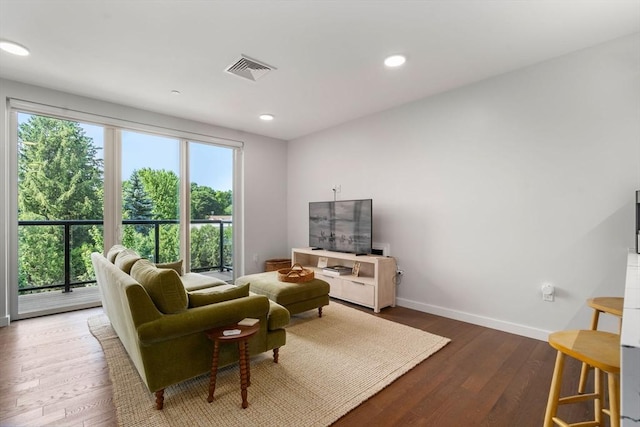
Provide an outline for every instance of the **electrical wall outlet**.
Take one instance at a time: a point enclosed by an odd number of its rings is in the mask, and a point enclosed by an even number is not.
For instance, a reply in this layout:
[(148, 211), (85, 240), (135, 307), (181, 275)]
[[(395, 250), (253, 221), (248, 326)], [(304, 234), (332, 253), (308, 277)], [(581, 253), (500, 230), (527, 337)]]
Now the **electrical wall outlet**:
[(553, 285), (549, 283), (544, 283), (541, 288), (543, 301), (549, 302), (553, 302), (554, 301), (555, 293), (555, 289)]

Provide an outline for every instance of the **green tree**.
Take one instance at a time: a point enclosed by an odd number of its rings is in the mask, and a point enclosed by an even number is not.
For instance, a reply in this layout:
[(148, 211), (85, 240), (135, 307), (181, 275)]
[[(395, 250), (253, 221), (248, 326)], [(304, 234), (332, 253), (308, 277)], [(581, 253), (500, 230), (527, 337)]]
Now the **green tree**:
[(138, 172), (145, 191), (149, 196), (153, 203), (152, 215), (154, 219), (177, 219), (179, 212), (179, 177), (172, 171), (160, 170), (156, 170), (149, 168), (141, 168)]
[[(18, 163), (18, 216), (20, 220), (49, 220), (102, 219), (103, 194), (102, 189), (102, 160), (97, 157), (97, 149), (78, 123), (41, 116), (30, 116), (27, 122), (20, 124), (18, 130), (19, 154)], [(61, 226), (22, 226), (19, 231), (19, 287), (48, 285), (61, 283), (64, 277), (64, 234)], [(71, 229), (71, 277), (84, 279), (90, 275), (84, 253), (100, 247), (94, 238), (96, 226), (78, 226)]]
[(217, 196), (217, 192), (208, 186), (200, 186), (196, 183), (191, 183), (191, 219), (205, 219), (212, 215), (222, 215), (224, 212), (224, 207), (220, 203)]
[[(191, 269), (197, 269), (207, 267), (232, 267), (233, 254), (232, 253), (233, 231), (231, 226), (225, 226), (223, 230), (223, 236), (220, 235), (220, 228), (216, 225), (205, 224), (203, 225), (193, 225), (191, 228), (191, 246), (190, 250), (191, 260)], [(224, 240), (222, 259), (222, 265), (220, 265), (220, 249), (219, 240), (221, 236)]]
[(225, 215), (232, 215), (232, 199), (233, 199), (231, 190), (225, 191), (216, 191), (216, 198), (221, 206), (223, 207), (223, 211)]
[(191, 227), (191, 245), (190, 252), (192, 269), (198, 269), (203, 267), (216, 266), (219, 262), (219, 246), (217, 243), (220, 236), (219, 229), (212, 225), (206, 224), (204, 225), (195, 225)]
[[(42, 286), (56, 284), (62, 284), (64, 280), (64, 240), (63, 229), (58, 226), (44, 225), (40, 226), (25, 226), (19, 227), (18, 235), (19, 243), (18, 257), (19, 267), (19, 288), (31, 286)], [(23, 219), (35, 220), (40, 219), (35, 215), (25, 214)]]
[[(179, 177), (172, 171), (143, 168), (133, 172), (131, 178), (123, 185), (123, 210), (128, 219), (146, 219), (169, 220), (177, 219), (179, 215)], [(150, 227), (140, 226), (124, 226), (123, 231), (123, 244), (128, 247), (134, 248), (140, 255), (155, 262), (168, 262), (177, 260), (179, 256), (179, 226), (172, 224), (162, 224), (159, 228), (159, 259), (154, 259), (155, 236)]]
[[(138, 171), (134, 169), (129, 180), (123, 183), (123, 217), (126, 219), (136, 219), (147, 220), (152, 218), (153, 203), (147, 194), (145, 190)], [(145, 235), (149, 234), (149, 227), (145, 225), (136, 225), (135, 228), (136, 231)]]
[(102, 217), (102, 202), (99, 198), (102, 181), (102, 160), (97, 158), (97, 150), (91, 138), (87, 137), (78, 123), (41, 116), (31, 116), (28, 122), (20, 124), (18, 132), (19, 148), (19, 196), (18, 200), (19, 214), (33, 213), (44, 219), (98, 219)]

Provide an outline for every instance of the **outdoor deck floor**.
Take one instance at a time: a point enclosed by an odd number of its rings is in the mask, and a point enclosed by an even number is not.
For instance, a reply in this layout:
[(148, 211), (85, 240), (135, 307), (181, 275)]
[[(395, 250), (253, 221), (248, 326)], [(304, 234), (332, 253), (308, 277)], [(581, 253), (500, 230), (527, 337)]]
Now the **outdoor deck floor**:
[[(65, 293), (60, 290), (54, 290), (46, 292), (19, 295), (18, 300), (18, 305), (19, 311), (18, 318), (22, 319), (94, 307), (100, 306), (101, 304), (99, 289), (95, 284), (91, 286), (73, 288), (72, 292)], [(233, 272), (204, 272), (200, 274), (209, 275), (223, 280), (228, 281), (233, 279)]]

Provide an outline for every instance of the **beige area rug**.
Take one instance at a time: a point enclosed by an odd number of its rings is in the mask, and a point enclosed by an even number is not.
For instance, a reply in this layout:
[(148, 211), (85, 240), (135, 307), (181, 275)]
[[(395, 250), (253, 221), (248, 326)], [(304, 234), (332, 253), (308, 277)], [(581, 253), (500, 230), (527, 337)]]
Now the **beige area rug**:
[(89, 328), (102, 345), (108, 362), (119, 426), (244, 426), (293, 426), (328, 426), (447, 344), (449, 339), (373, 316), (337, 303), (332, 303), (323, 309), (323, 318), (318, 318), (315, 310), (294, 317), (287, 329), (287, 344), (280, 349), (279, 364), (273, 364), (271, 351), (251, 358), (251, 385), (248, 390), (249, 408), (241, 409), (239, 370), (236, 364), (218, 370), (215, 399), (211, 404), (207, 403), (209, 376), (205, 375), (165, 389), (165, 408), (159, 412), (154, 406), (154, 397), (144, 385), (105, 315), (89, 318)]

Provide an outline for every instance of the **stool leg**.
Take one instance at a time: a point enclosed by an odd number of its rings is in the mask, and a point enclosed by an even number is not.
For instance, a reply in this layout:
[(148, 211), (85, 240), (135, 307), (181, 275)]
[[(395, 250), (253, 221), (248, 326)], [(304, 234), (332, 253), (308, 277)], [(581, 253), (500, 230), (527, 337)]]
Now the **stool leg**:
[[(585, 391), (588, 374), (590, 367), (585, 362), (582, 365), (581, 371), (578, 388), (578, 393), (581, 394), (585, 393)], [(591, 322), (591, 330), (597, 330), (599, 320), (600, 310), (594, 309)]]
[(545, 415), (543, 427), (553, 427), (553, 418), (557, 412), (563, 373), (565, 356), (562, 352), (558, 351), (557, 355), (551, 384), (549, 394)]
[(592, 316), (591, 329), (592, 330), (597, 330), (599, 319), (600, 311), (596, 309), (594, 309), (594, 312)]
[(620, 427), (620, 415), (619, 376), (615, 374), (608, 373), (609, 404), (610, 416), (610, 423), (611, 427)]
[(583, 363), (582, 364), (580, 376), (578, 388), (578, 394), (585, 394), (586, 384), (590, 368), (589, 364)]
[(602, 371), (596, 367), (594, 370), (594, 383), (595, 385), (594, 390), (596, 394), (594, 401), (594, 413), (595, 421), (599, 424), (597, 425), (602, 425), (602, 414), (604, 394), (604, 388), (602, 382)]

